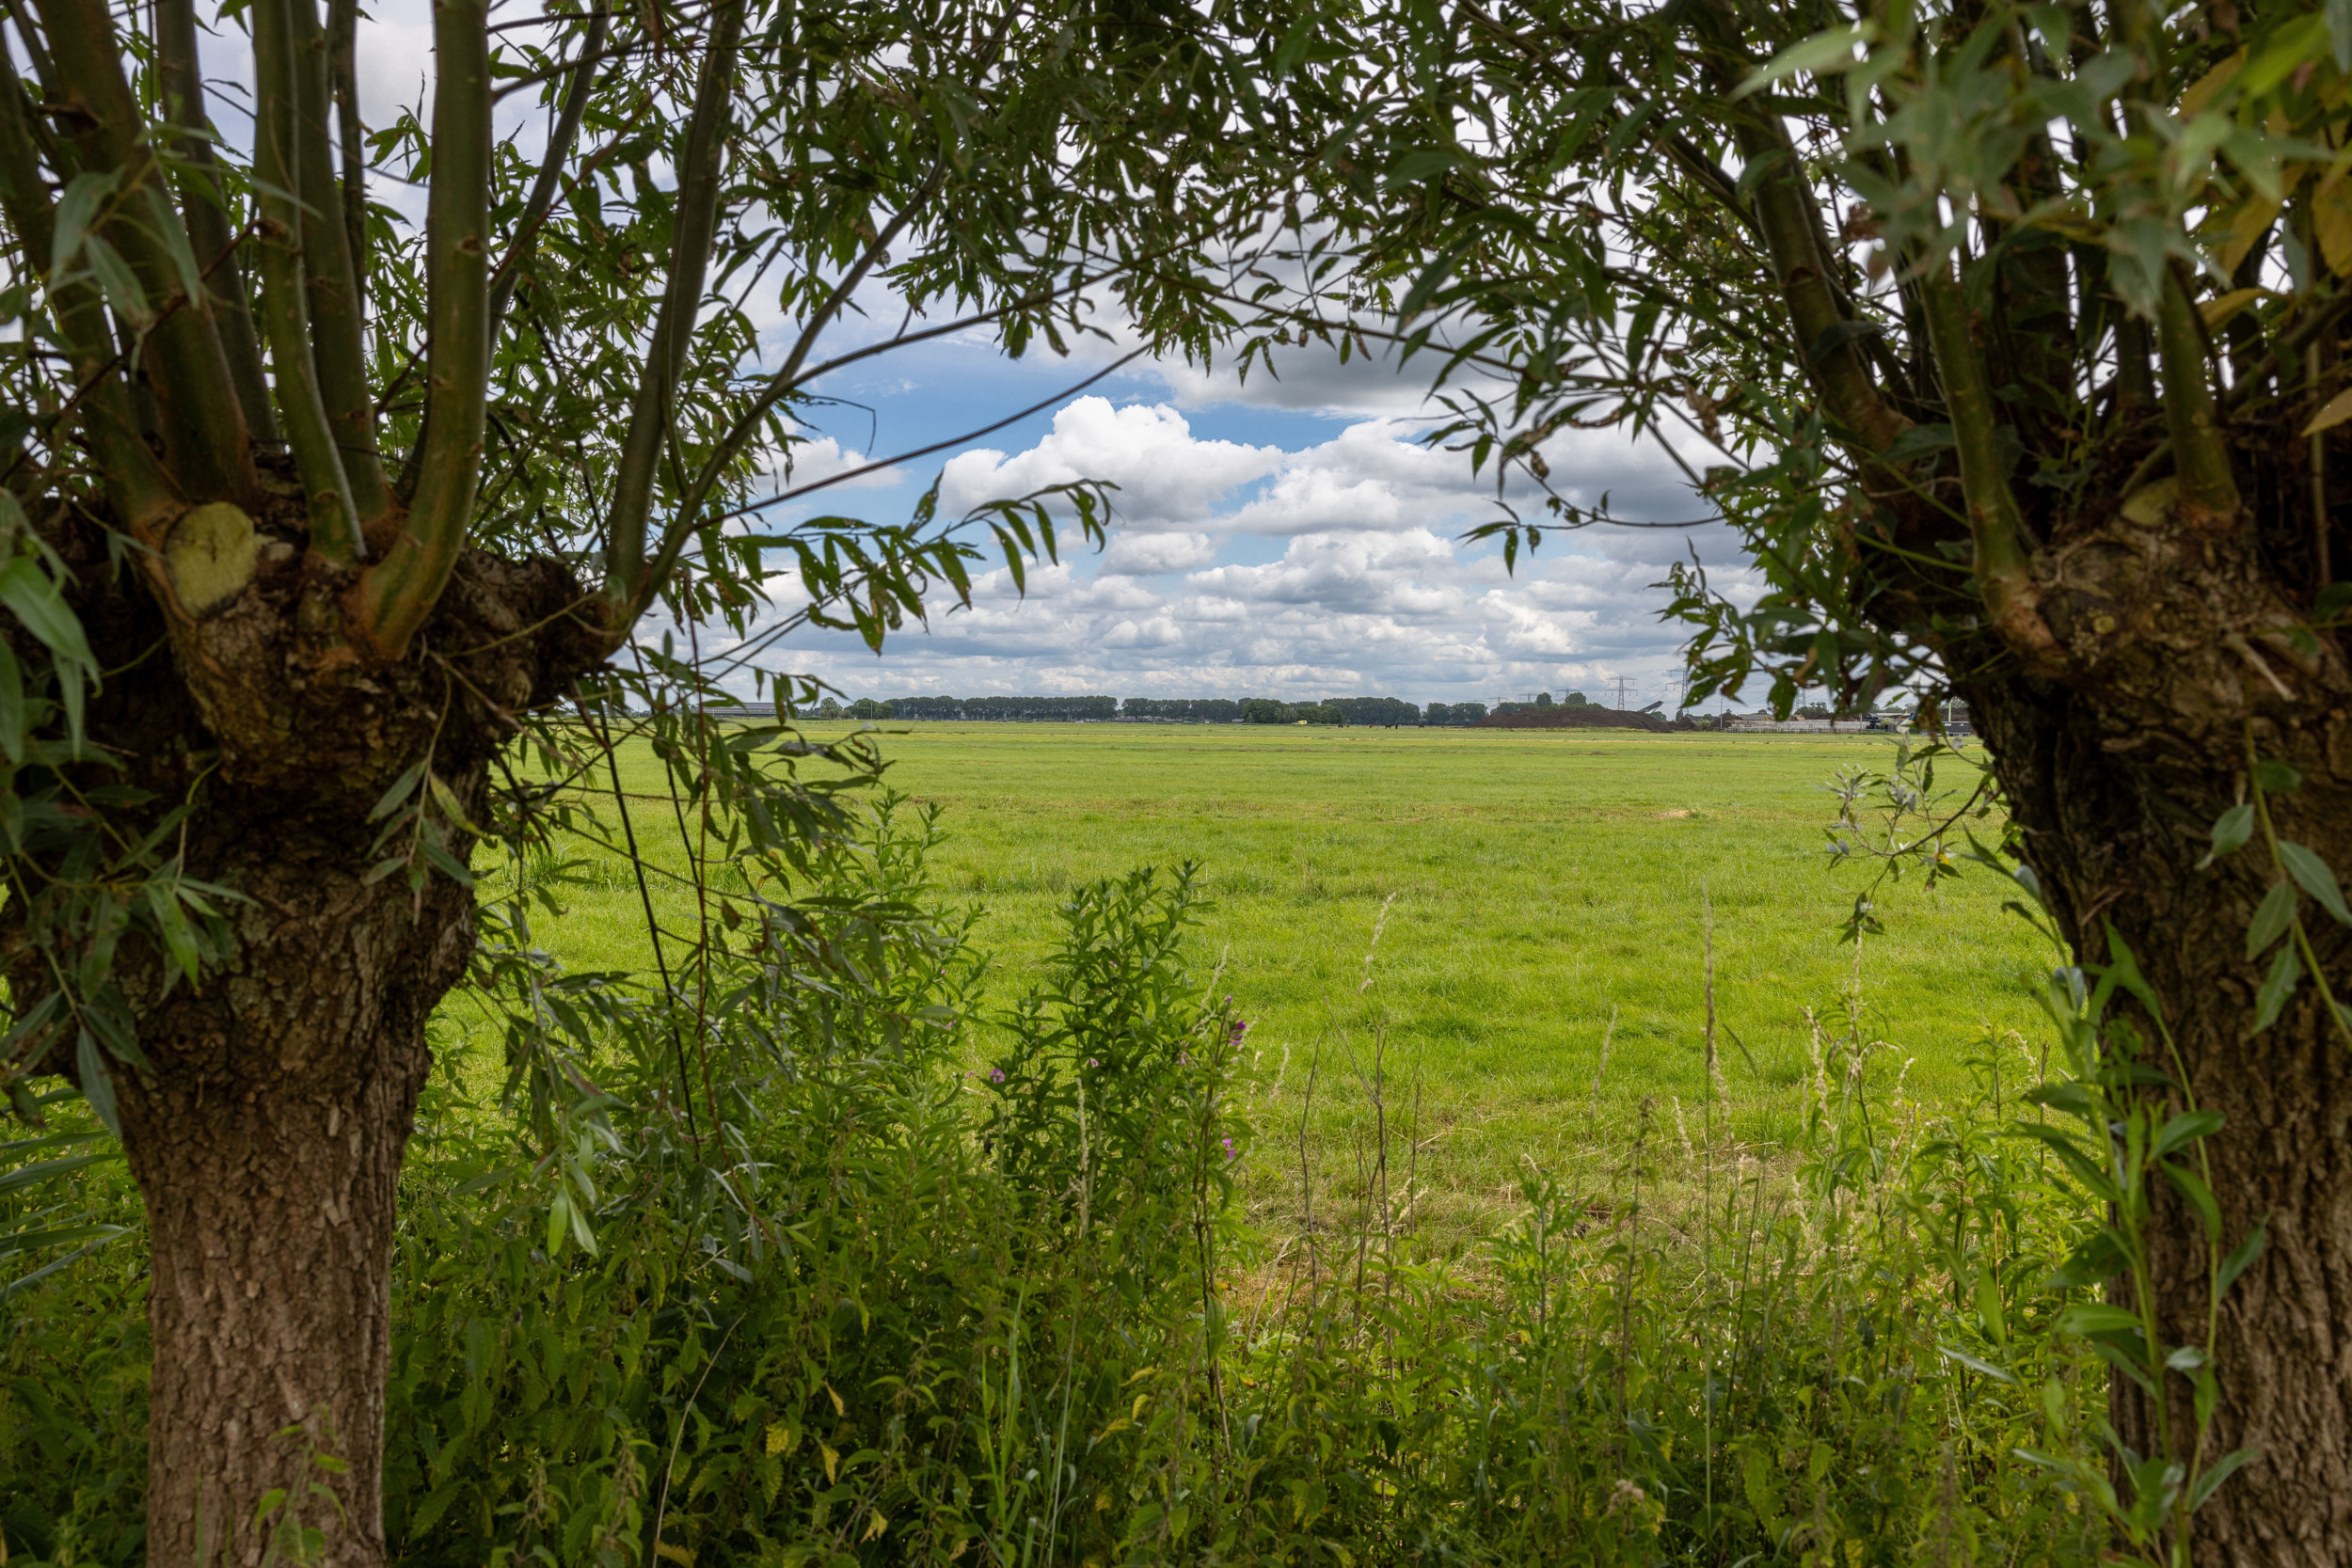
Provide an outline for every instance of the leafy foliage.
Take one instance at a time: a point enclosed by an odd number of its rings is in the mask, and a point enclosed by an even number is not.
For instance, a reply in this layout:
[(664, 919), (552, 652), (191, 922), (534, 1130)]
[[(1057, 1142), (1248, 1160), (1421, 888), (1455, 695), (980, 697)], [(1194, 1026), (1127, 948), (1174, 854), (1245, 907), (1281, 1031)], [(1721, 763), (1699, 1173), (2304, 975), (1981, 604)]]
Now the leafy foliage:
[[(1767, 684), (1784, 714), (1809, 684), (1867, 705), (1888, 687), (2004, 678), (2016, 660), (2051, 671), (2049, 640), (2001, 609), (2034, 597), (2023, 559), (2134, 493), (2151, 522), (2185, 502), (2225, 509), (2262, 536), (2266, 570), (2320, 624), (2331, 619), (2328, 493), (2273, 484), (2257, 467), (2327, 458), (2351, 404), (2336, 398), (2337, 281), (2352, 262), (2335, 162), (2347, 107), (2344, 20), (2308, 4), (2169, 12), (2142, 6), (1862, 8), (1479, 0), (1449, 8), (1389, 9), (1306, 46), (1292, 90), (1317, 109), (1314, 215), (1253, 279), (1257, 354), (1297, 341), (1425, 356), (1454, 419), (1432, 436), (1497, 473), (1499, 517), (1474, 531), (1516, 557), (1553, 528), (1731, 524), (1767, 584), (1761, 596), (1720, 597), (1694, 561), (1673, 572), (1671, 615), (1692, 625), (1694, 699)], [(1628, 519), (1551, 482), (1558, 436), (1594, 427), (1661, 438), (1692, 490), (1687, 520)], [(1506, 478), (1534, 494), (1540, 515), (1503, 495)], [(1937, 318), (1966, 328), (1936, 341)]]
[[(1110, 489), (1078, 482), (941, 516), (934, 489), (903, 523), (826, 515), (768, 532), (765, 509), (848, 476), (796, 486), (793, 463), (833, 404), (811, 387), (829, 372), (963, 331), (1064, 355), (1116, 316), (1155, 351), (1205, 354), (1220, 321), (1202, 281), (1281, 182), (1248, 157), (1254, 16), (883, 3), (825, 11), (732, 3), (665, 13), (449, 14), (438, 107), (363, 128), (355, 98), (350, 7), (285, 0), (215, 20), (258, 40), (260, 124), (314, 89), (277, 142), (212, 134), (189, 6), (122, 21), (76, 2), (74, 19), (21, 20), (35, 81), (0, 80), (7, 251), (17, 259), (0, 321), (56, 351), (11, 356), (0, 372), (8, 483), (0, 499), (0, 601), (15, 628), (0, 658), (0, 830), (17, 911), (55, 984), (27, 990), (0, 1052), (0, 1082), (66, 1061), (103, 1114), (108, 1062), (143, 1067), (133, 1007), (112, 972), (122, 941), (157, 943), (190, 986), (229, 954), (228, 891), (191, 877), (179, 859), (183, 821), (204, 809), (204, 767), (181, 800), (127, 786), (84, 736), (90, 703), (123, 723), (146, 692), (109, 688), (83, 621), (123, 622), (110, 597), (137, 582), (185, 617), (217, 609), (276, 551), (361, 571), (344, 632), (398, 655), (464, 548), (560, 562), (585, 595), (560, 612), (626, 647), (641, 616), (730, 636), (732, 658), (669, 689), (697, 657), (639, 660), (598, 693), (608, 711), (689, 702), (804, 626), (853, 630), (869, 644), (967, 597), (978, 535), (1020, 582), (1070, 525), (1099, 544)], [(491, 827), (455, 799), (426, 747), (386, 768), (375, 873), (468, 881), (467, 846)], [(182, 517), (216, 519), (227, 577), (196, 597)], [(307, 537), (263, 503), (256, 462), (280, 489), (290, 462), (319, 512)], [(425, 226), (369, 196), (387, 179), (441, 193)], [(427, 416), (437, 388), (481, 400), (480, 439)], [(59, 72), (87, 65), (100, 130), (73, 121)], [(430, 567), (346, 536), (364, 523), (383, 542), (404, 527)], [(492, 102), (535, 102), (540, 120), (494, 135)], [(781, 574), (803, 590), (799, 609), (778, 616), (766, 587)], [(279, 79), (278, 32), (313, 40)], [(318, 182), (308, 208), (275, 206), (298, 176)], [(857, 320), (881, 301), (902, 315), (895, 328)], [(321, 399), (333, 441), (306, 435)], [(485, 239), (444, 254), (473, 217)]]

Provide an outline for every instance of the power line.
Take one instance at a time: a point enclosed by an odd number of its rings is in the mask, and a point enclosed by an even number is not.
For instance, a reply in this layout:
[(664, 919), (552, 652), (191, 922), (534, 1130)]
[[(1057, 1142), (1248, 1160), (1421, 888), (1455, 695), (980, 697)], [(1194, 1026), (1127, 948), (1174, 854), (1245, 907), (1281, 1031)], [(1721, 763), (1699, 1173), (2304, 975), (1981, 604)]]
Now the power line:
[(1629, 696), (1636, 683), (1635, 678), (1629, 675), (1620, 675), (1611, 678), (1610, 684), (1615, 688), (1616, 697), (1615, 707), (1621, 711), (1626, 708)]

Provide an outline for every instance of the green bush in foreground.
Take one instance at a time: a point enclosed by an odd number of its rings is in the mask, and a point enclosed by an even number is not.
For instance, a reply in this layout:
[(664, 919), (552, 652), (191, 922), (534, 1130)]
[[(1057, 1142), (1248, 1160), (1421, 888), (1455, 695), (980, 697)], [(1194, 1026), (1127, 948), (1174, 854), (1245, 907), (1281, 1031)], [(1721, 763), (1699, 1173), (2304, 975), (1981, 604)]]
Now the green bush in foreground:
[[(2061, 1179), (2080, 1151), (2062, 1117), (2156, 1078), (2122, 1037), (2106, 1061), (2094, 1025), (2110, 990), (2059, 994), (2074, 1080), (2021, 1101), (2028, 1060), (2016, 1040), (1985, 1043), (1980, 1102), (1948, 1118), (1904, 1101), (1859, 1020), (1820, 1028), (1802, 1148), (1737, 1148), (1714, 1108), (1658, 1115), (1573, 1172), (1525, 1172), (1521, 1218), (1477, 1250), (1440, 1255), (1415, 1243), (1411, 1150), (1375, 1138), (1357, 1191), (1304, 1195), (1310, 1225), (1289, 1239), (1253, 1231), (1231, 1201), (1235, 1169), (1280, 1150), (1252, 1144), (1241, 1022), (1183, 958), (1193, 878), (1142, 872), (1073, 894), (1059, 954), (996, 1036), (1011, 1044), (977, 1071), (969, 1015), (982, 962), (958, 927), (921, 912), (933, 825), (885, 802), (866, 843), (830, 848), (818, 895), (737, 943), (726, 990), (662, 1003), (556, 973), (532, 950), (519, 893), (481, 975), (511, 995), (508, 1093), (485, 1105), (446, 1074), (429, 1096), (404, 1183), (386, 1473), (386, 1520), (400, 1560), (421, 1564), (1043, 1563), (2092, 1563), (2113, 1544), (2152, 1551), (2189, 1476), (2110, 1493), (2096, 1446), (2106, 1370), (2153, 1354), (2099, 1313), (2097, 1282), (2130, 1271), (2130, 1239)], [(0, 1250), (0, 1521), (9, 1562), (133, 1562), (140, 1552), (145, 1350), (138, 1251), (85, 1227), (136, 1220), (119, 1165), (59, 1154), (64, 1130), (9, 1147)], [(305, 1484), (332, 1460), (332, 1433), (294, 1432), (263, 1523), (291, 1561), (335, 1527), (331, 1498)], [(2115, 1168), (2141, 1180), (2158, 1136)]]

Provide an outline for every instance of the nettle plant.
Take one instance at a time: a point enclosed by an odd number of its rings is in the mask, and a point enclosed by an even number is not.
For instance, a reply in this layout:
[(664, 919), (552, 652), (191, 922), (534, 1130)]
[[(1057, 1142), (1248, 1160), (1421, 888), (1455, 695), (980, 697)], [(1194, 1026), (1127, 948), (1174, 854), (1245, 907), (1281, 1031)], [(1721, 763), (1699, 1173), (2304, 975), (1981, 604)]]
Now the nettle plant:
[[(1784, 710), (1805, 686), (1835, 685), (1846, 705), (1909, 683), (1965, 701), (2039, 895), (2076, 967), (2103, 966), (2119, 934), (2178, 1050), (2168, 1095), (2225, 1118), (2203, 1145), (2223, 1237), (2267, 1226), (2268, 1246), (2216, 1315), (2205, 1216), (2191, 1195), (2159, 1183), (2145, 1231), (2157, 1341), (2205, 1345), (2224, 1371), (2209, 1428), (2165, 1414), (2198, 1398), (2191, 1369), (2115, 1378), (2112, 1426), (2129, 1452), (2195, 1471), (2197, 1445), (2260, 1451), (2198, 1514), (2198, 1553), (2288, 1564), (2335, 1561), (2352, 1497), (2352, 1392), (2329, 1376), (2352, 1252), (2352, 1088), (2341, 984), (2352, 930), (2333, 916), (2334, 869), (2352, 865), (2352, 668), (2344, 657), (2352, 256), (2352, 20), (2310, 4), (1766, 5), (1740, 0), (1470, 0), (1381, 12), (1347, 41), (1305, 50), (1299, 87), (1358, 116), (1327, 144), (1316, 219), (1295, 230), (1315, 298), (1267, 297), (1293, 332), (1370, 343), (1375, 309), (1403, 349), (1439, 356), (1457, 417), (1444, 436), (1544, 496), (1559, 433), (1597, 425), (1668, 436), (1703, 516), (1729, 523), (1762, 578), (1760, 595), (1725, 596), (1694, 562), (1673, 574), (1671, 611), (1693, 626), (1692, 698), (1769, 684)], [(1550, 531), (1612, 519), (1565, 485), (1489, 529), (1514, 557)], [(2280, 845), (2272, 854), (2200, 855), (2217, 818)], [(2279, 949), (2296, 901), (2315, 913)]]
[[(356, 0), (258, 0), (200, 18), (190, 0), (18, 6), (0, 57), (0, 190), (8, 353), (0, 359), (0, 949), (9, 1006), (0, 1079), (30, 1112), (29, 1079), (64, 1074), (119, 1132), (151, 1221), (154, 1360), (147, 1550), (160, 1563), (245, 1547), (260, 1499), (327, 1488), (326, 1560), (381, 1560), (380, 1455), (393, 1194), (428, 1056), (424, 1023), (474, 950), (473, 847), (485, 836), (541, 840), (602, 774), (625, 707), (642, 709), (693, 813), (696, 854), (752, 856), (767, 879), (703, 901), (791, 942), (790, 880), (842, 814), (790, 766), (807, 749), (782, 728), (720, 736), (700, 712), (731, 667), (638, 635), (647, 618), (724, 638), (734, 670), (799, 626), (850, 628), (869, 641), (970, 591), (970, 532), (993, 533), (1012, 569), (1055, 551), (1054, 515), (1099, 532), (1104, 495), (1089, 485), (879, 527), (833, 516), (763, 533), (761, 507), (788, 498), (818, 377), (954, 331), (1058, 350), (1117, 318), (1150, 350), (1204, 350), (1216, 319), (1201, 303), (1216, 256), (1258, 227), (1249, 64), (1267, 21), (1240, 8), (858, 3), (809, 11), (766, 0), (489, 13), (479, 0), (435, 5), (431, 110), (363, 124)], [(199, 32), (252, 55), (249, 100), (211, 91), (199, 72)], [(800, 577), (806, 608), (780, 616), (762, 586), (779, 571)], [(422, 200), (421, 225), (376, 198), (393, 181)]]

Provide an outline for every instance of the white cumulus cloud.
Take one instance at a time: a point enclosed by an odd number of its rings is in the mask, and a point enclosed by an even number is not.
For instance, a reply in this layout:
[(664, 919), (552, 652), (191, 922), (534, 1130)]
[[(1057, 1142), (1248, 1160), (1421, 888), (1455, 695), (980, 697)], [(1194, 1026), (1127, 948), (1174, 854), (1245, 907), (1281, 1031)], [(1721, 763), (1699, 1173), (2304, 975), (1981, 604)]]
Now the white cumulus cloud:
[(1272, 472), (1286, 455), (1279, 448), (1195, 439), (1184, 418), (1167, 405), (1114, 407), (1104, 397), (1079, 397), (1057, 414), (1052, 430), (1033, 449), (1012, 455), (986, 449), (961, 452), (946, 464), (941, 483), (942, 513), (951, 515), (988, 499), (1025, 495), (1045, 487), (1092, 479), (1120, 486), (1112, 500), (1123, 526), (1142, 530), (1186, 528), (1208, 520), (1234, 489)]
[[(878, 659), (846, 639), (802, 638), (775, 657), (780, 667), (811, 671), (855, 695), (1097, 692), (1120, 696), (1396, 695), (1417, 702), (1513, 700), (1535, 689), (1600, 691), (1616, 675), (1632, 675), (1646, 697), (1666, 694), (1684, 632), (1658, 620), (1666, 566), (1695, 545), (1719, 591), (1752, 595), (1757, 584), (1724, 529), (1555, 532), (1512, 574), (1492, 546), (1464, 540), (1467, 528), (1496, 514), (1492, 475), (1474, 475), (1466, 457), (1422, 441), (1422, 425), (1384, 415), (1343, 425), (1327, 439), (1294, 448), (1201, 437), (1175, 406), (1086, 396), (1062, 407), (1048, 432), (1025, 451), (967, 450), (947, 461), (942, 486), (943, 515), (994, 499), (1089, 478), (1117, 483), (1117, 521), (1106, 549), (1033, 567), (1024, 594), (1001, 566), (974, 576), (972, 604), (891, 642)], [(1620, 515), (1691, 516), (1696, 504), (1667, 457), (1605, 432), (1567, 432), (1549, 451), (1555, 488), (1586, 506), (1607, 492)], [(1541, 518), (1541, 500), (1514, 488), (1508, 499), (1527, 516)]]

